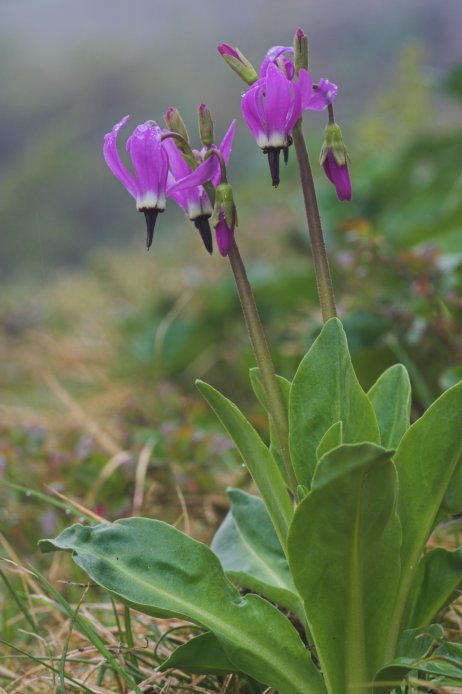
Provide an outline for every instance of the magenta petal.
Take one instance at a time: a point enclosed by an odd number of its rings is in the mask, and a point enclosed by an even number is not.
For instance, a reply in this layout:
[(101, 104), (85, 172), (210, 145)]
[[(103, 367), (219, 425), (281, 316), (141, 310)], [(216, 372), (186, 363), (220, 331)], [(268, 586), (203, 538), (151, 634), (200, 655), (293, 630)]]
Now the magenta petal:
[(268, 50), (262, 63), (260, 71), (260, 78), (265, 78), (267, 73), (268, 66), (272, 63), (274, 63), (278, 57), (285, 53), (293, 55), (294, 51), (291, 46), (274, 46)]
[(155, 124), (149, 121), (137, 127), (127, 142), (127, 150), (130, 154), (137, 179), (138, 187), (137, 203), (144, 204), (146, 196), (150, 196), (148, 206), (156, 206), (158, 199), (162, 200), (165, 196), (165, 191), (168, 169), (168, 158), (161, 142), (161, 129)]
[(350, 201), (352, 197), (352, 190), (348, 167), (348, 164), (340, 165), (337, 163), (331, 150), (329, 150), (323, 165), (324, 170), (329, 181), (334, 185), (338, 199), (341, 201)]
[(172, 186), (167, 188), (167, 194), (170, 195), (175, 192), (202, 185), (212, 180), (219, 166), (218, 159), (214, 156), (210, 157), (197, 168), (185, 177), (175, 182)]
[(257, 142), (261, 146), (267, 144), (267, 130), (264, 110), (263, 99), (265, 84), (265, 80), (257, 80), (252, 86), (243, 96), (241, 106), (243, 116)]
[(231, 228), (227, 227), (224, 210), (221, 210), (219, 216), (219, 222), (215, 229), (217, 245), (219, 251), (222, 256), (227, 256), (231, 247), (234, 242), (234, 232), (235, 226), (234, 221)]
[(292, 84), (293, 93), (293, 97), (290, 110), (287, 115), (286, 126), (286, 131), (289, 135), (293, 129), (295, 125), (301, 116), (303, 111), (302, 102), (302, 95), (301, 90), (299, 84)]
[[(191, 170), (188, 164), (184, 159), (173, 138), (166, 138), (162, 144), (168, 155), (169, 167), (173, 175), (176, 180), (183, 178), (189, 174)], [(169, 132), (165, 130), (162, 132)]]
[(117, 148), (117, 138), (119, 133), (129, 118), (128, 114), (118, 123), (112, 128), (111, 132), (105, 135), (104, 140), (103, 153), (106, 163), (112, 172), (134, 198), (137, 196), (137, 186), (133, 175), (126, 169), (121, 160)]
[[(226, 164), (228, 163), (230, 156), (232, 148), (233, 139), (235, 134), (236, 125), (236, 121), (232, 121), (229, 127), (218, 148), (220, 151)], [(212, 182), (215, 188), (219, 184), (221, 177), (221, 171), (218, 167), (216, 172), (212, 179)]]
[(228, 44), (224, 43), (217, 46), (217, 49), (221, 56), (222, 55), (228, 55), (238, 60), (240, 60), (239, 54), (237, 52), (235, 48)]
[(317, 110), (324, 110), (327, 106), (333, 102), (336, 97), (338, 89), (337, 85), (324, 79), (321, 79), (317, 88), (313, 90), (311, 96), (304, 104), (304, 109)]
[(270, 145), (281, 146), (285, 144), (286, 136), (286, 123), (287, 117), (291, 104), (291, 83), (281, 71), (273, 63), (268, 66), (266, 81), (266, 100), (265, 105), (266, 115)]
[(235, 133), (236, 127), (236, 122), (237, 121), (233, 120), (230, 125), (219, 146), (219, 149), (226, 163), (228, 163), (232, 148), (232, 145)]

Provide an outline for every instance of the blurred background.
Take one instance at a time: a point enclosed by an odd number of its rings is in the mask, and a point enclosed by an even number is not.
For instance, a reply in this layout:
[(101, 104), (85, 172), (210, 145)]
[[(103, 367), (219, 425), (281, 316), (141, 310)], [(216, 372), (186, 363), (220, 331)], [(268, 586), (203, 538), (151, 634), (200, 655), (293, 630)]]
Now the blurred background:
[[(230, 476), (236, 461), (212, 417), (194, 392), (194, 378), (203, 378), (237, 400), (266, 436), (266, 423), (251, 393), (246, 371), (253, 363), (226, 258), (206, 255), (196, 231), (171, 201), (157, 224), (152, 252), (144, 250), (144, 219), (136, 212), (133, 200), (103, 164), (102, 138), (125, 113), (132, 117), (120, 144), (138, 122), (161, 118), (169, 106), (179, 107), (196, 143), (196, 107), (206, 101), (214, 116), (218, 140), (235, 117), (239, 121), (229, 173), (239, 210), (239, 239), (279, 372), (290, 378), (321, 325), (293, 151), (278, 190), (271, 189), (267, 164), (239, 115), (243, 85), (215, 51), (219, 42), (237, 45), (258, 66), (270, 45), (289, 44), (298, 25), (310, 36), (310, 69), (315, 80), (325, 76), (340, 85), (335, 110), (352, 158), (353, 203), (339, 203), (317, 162), (327, 115), (308, 112), (304, 120), (327, 238), (340, 315), (345, 323), (358, 376), (366, 389), (388, 365), (401, 360), (411, 372), (415, 415), (444, 389), (461, 376), (462, 146), (462, 67), (460, 47), (461, 1), (391, 0), (387, 2), (316, 0), (154, 1), (0, 0), (0, 476), (10, 484), (9, 500), (0, 511), (0, 518), (14, 540), (26, 548), (37, 533), (55, 532), (59, 512), (43, 507), (38, 528), (36, 502), (26, 501), (21, 485), (41, 489), (45, 481), (112, 516), (133, 512), (133, 488), (139, 452), (150, 446), (150, 485), (146, 494), (149, 515), (178, 513), (178, 499), (171, 484), (179, 484), (193, 506), (199, 494), (215, 489), (217, 475)], [(204, 532), (209, 534), (214, 516), (201, 514)]]

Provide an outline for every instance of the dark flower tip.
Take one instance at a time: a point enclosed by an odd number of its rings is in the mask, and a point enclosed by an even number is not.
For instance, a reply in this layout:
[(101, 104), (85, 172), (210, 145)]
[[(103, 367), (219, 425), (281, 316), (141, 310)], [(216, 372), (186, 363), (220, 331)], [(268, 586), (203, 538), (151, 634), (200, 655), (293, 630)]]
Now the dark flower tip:
[(279, 170), (279, 166), (280, 154), (281, 148), (268, 147), (266, 151), (268, 156), (268, 160), (272, 181), (272, 185), (277, 188), (280, 182)]
[(145, 217), (147, 230), (146, 241), (146, 247), (148, 251), (152, 244), (153, 237), (156, 220), (160, 210), (153, 208), (145, 208), (139, 211), (144, 213)]
[(212, 255), (213, 249), (213, 243), (211, 230), (208, 216), (203, 215), (193, 220), (195, 226), (198, 230), (200, 234), (205, 247), (208, 252)]
[(299, 40), (300, 41), (305, 35), (304, 31), (300, 28), (298, 28), (295, 35), (297, 40)]

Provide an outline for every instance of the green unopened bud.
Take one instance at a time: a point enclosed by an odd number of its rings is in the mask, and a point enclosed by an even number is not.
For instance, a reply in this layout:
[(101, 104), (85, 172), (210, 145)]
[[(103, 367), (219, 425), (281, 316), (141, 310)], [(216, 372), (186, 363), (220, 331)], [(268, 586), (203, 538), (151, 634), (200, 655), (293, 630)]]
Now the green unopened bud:
[(230, 228), (237, 224), (237, 219), (236, 210), (234, 202), (232, 186), (228, 183), (220, 183), (217, 187), (215, 193), (215, 204), (211, 220), (214, 228), (216, 228), (220, 221), (220, 214), (224, 213), (225, 220), (228, 227)]
[(201, 104), (198, 108), (198, 116), (200, 136), (201, 141), (204, 146), (208, 148), (213, 144), (214, 138), (214, 130), (213, 121), (209, 110), (205, 104)]
[(295, 34), (294, 41), (294, 61), (295, 73), (297, 77), (301, 68), (308, 70), (308, 39), (301, 28), (298, 28)]
[(164, 116), (164, 119), (168, 129), (173, 132), (177, 133), (189, 144), (189, 136), (186, 127), (182, 118), (178, 110), (172, 107), (167, 110)]
[(222, 56), (230, 67), (249, 85), (251, 85), (258, 80), (258, 75), (255, 69), (248, 59), (242, 54), (240, 50), (227, 44), (220, 44), (217, 48), (218, 51)]
[(336, 162), (339, 166), (343, 166), (349, 162), (349, 155), (344, 143), (340, 127), (335, 123), (329, 123), (325, 129), (324, 142), (322, 146), (319, 161), (322, 166), (326, 160), (329, 150), (332, 152)]

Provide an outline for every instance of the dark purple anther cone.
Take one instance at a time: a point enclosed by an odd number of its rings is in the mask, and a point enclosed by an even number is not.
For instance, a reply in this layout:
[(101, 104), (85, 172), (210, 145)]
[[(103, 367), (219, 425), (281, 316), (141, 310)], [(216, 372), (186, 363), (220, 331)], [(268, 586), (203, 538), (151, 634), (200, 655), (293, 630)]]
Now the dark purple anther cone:
[(212, 234), (209, 221), (209, 217), (204, 215), (193, 220), (195, 226), (198, 230), (200, 234), (205, 247), (207, 251), (211, 254), (213, 253), (213, 245)]
[(145, 216), (147, 230), (146, 241), (146, 247), (148, 251), (152, 244), (153, 237), (156, 220), (160, 210), (153, 208), (145, 208), (140, 210)]
[(268, 156), (268, 160), (272, 181), (272, 185), (277, 188), (280, 182), (279, 169), (279, 163), (281, 148), (274, 148), (270, 147), (265, 150)]

